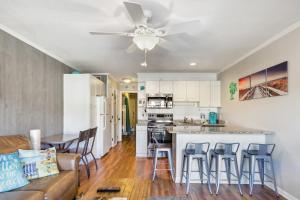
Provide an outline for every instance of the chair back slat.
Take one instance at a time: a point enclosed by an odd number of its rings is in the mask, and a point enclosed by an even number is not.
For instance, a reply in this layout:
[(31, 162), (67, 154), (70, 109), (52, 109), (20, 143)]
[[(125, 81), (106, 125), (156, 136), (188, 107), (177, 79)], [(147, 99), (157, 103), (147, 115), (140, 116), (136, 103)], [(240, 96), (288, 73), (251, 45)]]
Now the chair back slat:
[(270, 155), (272, 154), (275, 147), (275, 144), (264, 144), (254, 143), (250, 143), (248, 147), (247, 151), (249, 154), (262, 155)]
[(187, 143), (185, 150), (186, 153), (191, 154), (203, 154), (207, 153), (210, 144), (208, 143)]
[(239, 146), (241, 144), (237, 143), (216, 143), (214, 149), (215, 152), (218, 153), (226, 155), (229, 155), (236, 154), (237, 150), (238, 152)]
[[(91, 152), (92, 152), (94, 144), (97, 131), (97, 127), (90, 129), (87, 139), (87, 145), (88, 143), (86, 152), (87, 154)], [(90, 144), (92, 145), (89, 145)]]
[(85, 155), (87, 148), (88, 144), (88, 140), (87, 139), (89, 135), (90, 129), (87, 130), (81, 131), (80, 131), (78, 140), (76, 148), (76, 153), (78, 153), (79, 148), (82, 143), (83, 145), (83, 151), (80, 153), (83, 155)]

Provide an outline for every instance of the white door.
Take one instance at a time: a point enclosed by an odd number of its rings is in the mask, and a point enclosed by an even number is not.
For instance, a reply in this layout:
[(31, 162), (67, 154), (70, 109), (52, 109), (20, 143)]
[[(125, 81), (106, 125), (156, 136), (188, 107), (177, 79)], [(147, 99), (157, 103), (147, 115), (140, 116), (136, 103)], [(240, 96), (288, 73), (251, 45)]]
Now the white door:
[(186, 81), (186, 100), (190, 102), (198, 102), (199, 100), (199, 81)]
[(186, 101), (186, 82), (184, 81), (174, 81), (173, 84), (173, 89), (174, 87), (173, 94), (173, 100), (176, 101)]
[(159, 86), (160, 90), (159, 88), (160, 93), (167, 94), (173, 94), (173, 82), (171, 81), (160, 81)]
[(199, 103), (200, 107), (210, 107), (211, 95), (211, 85), (210, 81), (200, 81), (199, 86)]

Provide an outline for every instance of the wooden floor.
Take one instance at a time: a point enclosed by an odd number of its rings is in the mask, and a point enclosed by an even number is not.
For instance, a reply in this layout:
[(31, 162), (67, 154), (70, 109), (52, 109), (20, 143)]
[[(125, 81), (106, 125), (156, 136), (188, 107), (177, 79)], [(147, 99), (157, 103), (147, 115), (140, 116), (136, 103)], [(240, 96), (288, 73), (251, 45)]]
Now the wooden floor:
[[(267, 200), (276, 199), (274, 192), (265, 187), (256, 186), (252, 198), (248, 194), (248, 187), (243, 186), (244, 196), (240, 196), (238, 191), (235, 185), (221, 185), (219, 195), (210, 195), (205, 184), (191, 184), (190, 194), (186, 197), (185, 193), (185, 189), (184, 185), (176, 184), (170, 181), (170, 177), (167, 171), (162, 171), (158, 173), (158, 176), (154, 182), (151, 181), (152, 160), (145, 158), (135, 158), (135, 137), (131, 136), (131, 137), (124, 138), (122, 143), (120, 143), (110, 151), (108, 155), (97, 161), (99, 167), (97, 172), (93, 163), (90, 164), (91, 170), (91, 176), (88, 180), (84, 170), (81, 170), (79, 193), (84, 192), (86, 199), (98, 199), (95, 197), (126, 197), (131, 200), (145, 200), (150, 198), (148, 197), (157, 197), (170, 196), (185, 197), (190, 200), (236, 200), (240, 199), (263, 200)], [(100, 187), (107, 187), (110, 186), (114, 186), (121, 187), (121, 192), (113, 194), (110, 193), (106, 194), (97, 194), (96, 190)], [(213, 190), (216, 188), (212, 185)]]

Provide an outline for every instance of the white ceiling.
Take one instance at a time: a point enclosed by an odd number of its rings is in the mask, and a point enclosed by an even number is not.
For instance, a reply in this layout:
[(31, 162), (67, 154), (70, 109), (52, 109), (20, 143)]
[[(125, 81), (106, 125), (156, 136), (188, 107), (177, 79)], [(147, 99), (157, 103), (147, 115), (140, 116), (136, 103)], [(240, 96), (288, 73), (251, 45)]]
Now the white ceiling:
[[(126, 76), (134, 76), (138, 72), (217, 72), (226, 66), (232, 63), (265, 41), (286, 28), (300, 20), (300, 0), (294, 0), (174, 0), (171, 15), (168, 10), (171, 4), (170, 0), (158, 1), (135, 0), (140, 2), (147, 8), (152, 10), (154, 22), (170, 19), (170, 23), (199, 19), (202, 24), (192, 30), (186, 30), (192, 33), (174, 37), (170, 39), (174, 47), (173, 52), (157, 47), (148, 54), (148, 67), (144, 68), (139, 65), (143, 60), (143, 53), (139, 51), (129, 54), (125, 52), (132, 39), (115, 36), (93, 36), (88, 33), (92, 31), (126, 31), (134, 28), (125, 10), (121, 0), (25, 0), (1, 0), (0, 9), (0, 24), (17, 33), (38, 46), (84, 72), (108, 72), (119, 78)], [(191, 61), (199, 63), (194, 67), (188, 66)]]

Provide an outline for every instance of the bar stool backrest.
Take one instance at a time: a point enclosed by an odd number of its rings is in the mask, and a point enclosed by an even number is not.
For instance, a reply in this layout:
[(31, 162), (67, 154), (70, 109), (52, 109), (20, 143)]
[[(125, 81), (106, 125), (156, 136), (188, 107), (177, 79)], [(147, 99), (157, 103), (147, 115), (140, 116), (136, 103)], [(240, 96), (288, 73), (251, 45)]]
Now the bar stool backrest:
[(94, 144), (97, 131), (97, 127), (90, 129), (87, 139), (87, 143), (86, 154), (90, 153), (91, 152), (92, 152)]
[(236, 154), (239, 148), (240, 144), (241, 143), (216, 143), (214, 149), (215, 152), (218, 153), (226, 155), (231, 155)]
[(81, 131), (80, 131), (78, 140), (76, 148), (76, 152), (74, 153), (78, 153), (79, 148), (82, 143), (83, 145), (83, 151), (80, 153), (83, 155), (85, 155), (87, 149), (88, 143), (87, 139), (89, 135), (90, 129), (87, 130)]
[(275, 144), (263, 144), (255, 143), (251, 143), (248, 145), (247, 152), (248, 153), (254, 155), (272, 155), (273, 152), (275, 147)]
[(187, 154), (191, 154), (195, 155), (200, 154), (205, 154), (207, 153), (209, 149), (210, 143), (206, 142), (208, 143), (187, 143), (186, 146), (185, 151)]

